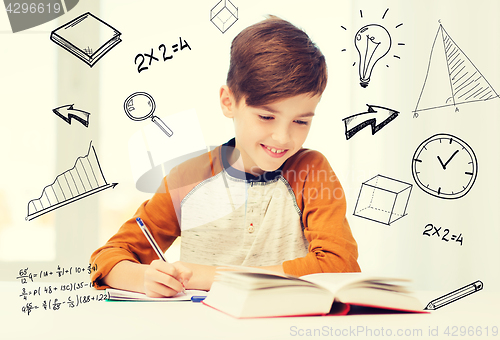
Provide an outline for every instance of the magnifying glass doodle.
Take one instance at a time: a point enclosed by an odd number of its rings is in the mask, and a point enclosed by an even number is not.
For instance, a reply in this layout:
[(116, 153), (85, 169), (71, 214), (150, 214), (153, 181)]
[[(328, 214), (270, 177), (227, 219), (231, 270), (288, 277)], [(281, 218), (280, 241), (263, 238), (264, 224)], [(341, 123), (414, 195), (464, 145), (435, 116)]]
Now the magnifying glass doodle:
[(124, 103), (124, 110), (127, 116), (131, 119), (135, 121), (141, 121), (150, 118), (169, 138), (173, 135), (173, 131), (158, 117), (153, 114), (155, 110), (156, 106), (154, 100), (150, 94), (143, 92), (135, 92), (126, 99)]

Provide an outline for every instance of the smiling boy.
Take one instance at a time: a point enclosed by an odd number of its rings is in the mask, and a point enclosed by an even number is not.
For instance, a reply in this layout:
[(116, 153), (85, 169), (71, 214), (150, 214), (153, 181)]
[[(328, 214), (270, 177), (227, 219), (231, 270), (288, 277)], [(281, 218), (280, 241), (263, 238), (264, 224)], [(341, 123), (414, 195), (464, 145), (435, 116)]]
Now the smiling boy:
[[(217, 266), (228, 265), (256, 266), (300, 276), (318, 272), (351, 272), (360, 270), (357, 261), (357, 246), (346, 218), (346, 202), (341, 185), (325, 157), (319, 152), (301, 148), (308, 134), (316, 108), (326, 85), (327, 77), (325, 58), (304, 32), (288, 22), (275, 17), (271, 17), (243, 30), (233, 41), (231, 48), (231, 61), (226, 84), (220, 88), (220, 102), (223, 114), (234, 121), (235, 138), (204, 155), (192, 159), (172, 169), (154, 196), (140, 206), (136, 213), (107, 243), (92, 254), (91, 263), (98, 268), (90, 276), (97, 288), (112, 287), (142, 292), (150, 296), (171, 296), (184, 289), (210, 289)], [(164, 252), (177, 237), (181, 235), (181, 258), (178, 263), (161, 262), (135, 222), (136, 217), (141, 217)]]

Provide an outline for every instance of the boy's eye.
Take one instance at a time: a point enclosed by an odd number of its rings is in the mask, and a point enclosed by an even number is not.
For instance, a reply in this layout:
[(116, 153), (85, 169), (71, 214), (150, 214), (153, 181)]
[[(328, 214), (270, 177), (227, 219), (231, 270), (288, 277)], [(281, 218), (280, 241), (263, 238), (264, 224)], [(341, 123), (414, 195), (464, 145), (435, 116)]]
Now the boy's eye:
[(309, 122), (308, 121), (296, 120), (295, 121), (296, 123), (300, 125), (308, 125)]
[(258, 117), (262, 120), (266, 120), (264, 121), (271, 120), (275, 117), (269, 116), (258, 115), (260, 116)]

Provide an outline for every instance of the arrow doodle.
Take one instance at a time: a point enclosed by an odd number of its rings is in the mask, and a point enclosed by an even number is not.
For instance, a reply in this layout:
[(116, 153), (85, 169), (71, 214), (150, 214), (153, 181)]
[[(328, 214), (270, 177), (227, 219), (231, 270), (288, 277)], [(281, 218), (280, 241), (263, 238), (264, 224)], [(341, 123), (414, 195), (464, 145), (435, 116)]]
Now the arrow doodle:
[(75, 109), (73, 108), (74, 104), (68, 104), (70, 105), (66, 105), (53, 109), (52, 111), (57, 115), (63, 119), (69, 124), (71, 124), (71, 119), (74, 119), (78, 121), (86, 127), (88, 127), (89, 123), (89, 117), (90, 113), (81, 110)]
[[(368, 106), (368, 110), (366, 112), (360, 113), (344, 118), (346, 139), (348, 140), (358, 132), (364, 128), (368, 126), (372, 126), (372, 136), (376, 133), (399, 115), (399, 112), (389, 108), (374, 105), (366, 104)], [(377, 125), (377, 117), (379, 121), (384, 120)], [(358, 123), (361, 119), (362, 123)]]

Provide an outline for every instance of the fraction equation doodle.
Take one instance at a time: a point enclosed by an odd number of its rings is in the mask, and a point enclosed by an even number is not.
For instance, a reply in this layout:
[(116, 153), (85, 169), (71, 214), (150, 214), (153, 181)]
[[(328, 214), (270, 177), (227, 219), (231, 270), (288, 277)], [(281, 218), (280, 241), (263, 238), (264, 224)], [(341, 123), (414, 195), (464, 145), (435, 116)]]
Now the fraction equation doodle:
[(62, 292), (65, 291), (73, 291), (87, 287), (91, 287), (94, 285), (90, 282), (86, 283), (82, 281), (80, 282), (67, 283), (62, 284), (58, 287), (57, 285), (50, 285), (42, 287), (40, 286), (30, 290), (31, 289), (22, 288), (22, 292), (19, 296), (25, 300), (27, 300), (29, 296), (40, 296), (43, 294), (52, 294), (57, 292), (58, 290)]
[(442, 232), (442, 236), (441, 233), (441, 227), (437, 227), (432, 224), (427, 224), (423, 233), (423, 235), (430, 236), (428, 237), (435, 236), (441, 238), (441, 240), (448, 242), (450, 241), (454, 241), (460, 243), (460, 245), (463, 245), (463, 237), (461, 232), (459, 235), (452, 234), (454, 235), (448, 235), (450, 234), (450, 230), (446, 228)]
[[(97, 266), (89, 264), (88, 266), (64, 266), (58, 265), (56, 270), (32, 270), (28, 267), (20, 269), (16, 278), (21, 284), (21, 290), (18, 296), (24, 302), (20, 310), (28, 316), (35, 310), (43, 311), (54, 310), (58, 310), (65, 306), (72, 308), (92, 302), (103, 301), (107, 300), (107, 295), (104, 291), (100, 293), (93, 288), (95, 283), (82, 279), (75, 280), (69, 283), (67, 279), (71, 276), (75, 277), (82, 276), (86, 278), (93, 272), (97, 270)], [(52, 282), (55, 280), (66, 280), (60, 283)], [(44, 284), (39, 284), (38, 281), (43, 281), (50, 280)]]
[(61, 277), (64, 275), (68, 275), (84, 273), (90, 274), (98, 269), (96, 265), (92, 266), (89, 263), (88, 267), (78, 267), (80, 266), (72, 267), (74, 266), (64, 268), (59, 265), (57, 266), (57, 270), (53, 271), (45, 271), (41, 270), (40, 272), (34, 273), (28, 271), (29, 267), (19, 270), (19, 276), (15, 279), (19, 279), (22, 284), (28, 283), (28, 278), (32, 282), (38, 278), (44, 278), (49, 277), (53, 275), (57, 275), (57, 277)]
[(70, 296), (64, 301), (57, 298), (45, 300), (44, 299), (40, 306), (36, 305), (32, 302), (28, 302), (21, 307), (22, 312), (28, 315), (34, 310), (43, 308), (43, 310), (59, 310), (64, 304), (70, 308), (74, 308), (86, 303), (106, 301), (108, 295), (104, 293), (98, 293), (96, 294), (90, 294)]
[(171, 52), (169, 56), (169, 50), (165, 44), (160, 44), (157, 49), (163, 54), (158, 58), (154, 56), (154, 50), (152, 47), (150, 53), (140, 53), (135, 56), (134, 63), (137, 67), (138, 73), (149, 69), (149, 66), (151, 66), (153, 61), (160, 61), (160, 57), (164, 62), (168, 60), (173, 59), (173, 53), (184, 50), (186, 48), (191, 49), (190, 45), (186, 41), (179, 37), (179, 44), (175, 44), (171, 46)]

